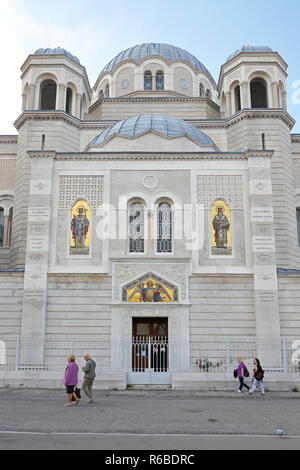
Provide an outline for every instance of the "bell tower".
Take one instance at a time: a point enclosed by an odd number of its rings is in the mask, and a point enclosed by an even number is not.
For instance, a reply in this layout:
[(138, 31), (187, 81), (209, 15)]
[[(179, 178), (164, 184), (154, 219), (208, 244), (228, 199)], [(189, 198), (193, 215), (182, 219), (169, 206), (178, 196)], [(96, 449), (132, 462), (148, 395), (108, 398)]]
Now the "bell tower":
[[(228, 151), (242, 151), (246, 149), (273, 150), (274, 154), (271, 160), (272, 201), (273, 205), (276, 246), (276, 264), (278, 268), (294, 269), (299, 267), (300, 261), (297, 254), (297, 231), (295, 211), (296, 206), (293, 188), (293, 167), (291, 141), (290, 133), (295, 123), (287, 111), (286, 73), (287, 65), (278, 52), (273, 51), (268, 47), (258, 47), (244, 46), (229, 57), (221, 68), (218, 86), (222, 118), (226, 120), (226, 124), (228, 143)], [(259, 195), (259, 186), (257, 190)]]
[(54, 49), (40, 49), (28, 57), (21, 68), (22, 74), (22, 107), (21, 114), (14, 124), (19, 133), (16, 172), (15, 206), (13, 223), (11, 257), (11, 268), (24, 268), (26, 247), (28, 204), (31, 174), (31, 165), (28, 151), (35, 150), (54, 150), (58, 152), (71, 151), (76, 152), (80, 150), (80, 128), (82, 120), (86, 119), (89, 107), (91, 89), (85, 68), (80, 64), (79, 59), (61, 47)]

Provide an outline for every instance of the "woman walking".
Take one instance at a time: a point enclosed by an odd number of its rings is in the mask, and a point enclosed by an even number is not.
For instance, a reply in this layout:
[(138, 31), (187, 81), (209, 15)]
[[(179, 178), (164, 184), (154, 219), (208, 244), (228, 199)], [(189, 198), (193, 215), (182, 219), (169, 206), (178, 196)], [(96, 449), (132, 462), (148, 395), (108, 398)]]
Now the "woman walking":
[(263, 395), (264, 397), (264, 389), (263, 384), (264, 372), (261, 366), (260, 362), (258, 358), (254, 358), (253, 381), (253, 385), (251, 389), (248, 393), (251, 394), (255, 391), (258, 385), (259, 385), (262, 397)]
[(74, 398), (76, 406), (77, 405), (78, 405), (80, 400), (79, 399), (76, 395), (74, 391), (74, 389), (78, 382), (78, 374), (79, 368), (77, 364), (75, 362), (75, 357), (74, 355), (70, 355), (67, 359), (68, 361), (68, 365), (65, 372), (65, 381), (64, 383), (66, 387), (66, 392), (68, 396), (68, 403), (63, 406), (71, 406), (72, 404), (72, 398)]
[[(250, 388), (244, 381), (245, 376), (246, 377), (245, 371), (246, 373), (246, 367), (241, 357), (237, 358), (239, 364), (237, 368), (237, 374), (240, 384), (238, 391), (240, 393), (241, 393), (244, 386), (249, 392)], [(246, 376), (249, 376), (249, 372), (248, 375)]]

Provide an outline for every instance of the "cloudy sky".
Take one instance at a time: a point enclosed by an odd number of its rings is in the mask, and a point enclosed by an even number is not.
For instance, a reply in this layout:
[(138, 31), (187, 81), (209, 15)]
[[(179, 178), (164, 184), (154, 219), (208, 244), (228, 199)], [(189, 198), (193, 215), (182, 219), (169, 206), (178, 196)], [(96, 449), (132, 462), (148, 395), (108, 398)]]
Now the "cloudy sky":
[(288, 64), (288, 110), (297, 123), (292, 131), (300, 133), (300, 47), (299, 36), (300, 4), (299, 0), (214, 0), (129, 0), (125, 1), (117, 0), (52, 0), (48, 2), (40, 0), (0, 0), (0, 48), (1, 54), (0, 97), (1, 106), (0, 121), (0, 134), (17, 134), (13, 124), (20, 113), (21, 105), (21, 91), (20, 68), (27, 56), (40, 48), (55, 47), (63, 47), (78, 57), (86, 68), (92, 87), (99, 73), (110, 60), (121, 51), (136, 44), (147, 42), (163, 42), (182, 47), (197, 57), (210, 71), (217, 82), (221, 66), (230, 54), (243, 45), (267, 45), (281, 54)]

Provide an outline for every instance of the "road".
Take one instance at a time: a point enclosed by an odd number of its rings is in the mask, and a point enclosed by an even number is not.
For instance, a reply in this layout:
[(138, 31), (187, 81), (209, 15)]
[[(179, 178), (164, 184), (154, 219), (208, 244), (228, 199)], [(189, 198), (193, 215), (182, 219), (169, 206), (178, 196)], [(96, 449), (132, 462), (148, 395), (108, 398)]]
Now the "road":
[[(79, 406), (65, 407), (66, 398), (63, 390), (24, 390), (0, 389), (0, 449), (121, 449), (132, 450), (145, 449), (149, 450), (224, 449), (300, 449), (300, 393), (284, 393), (268, 392), (264, 398), (257, 394), (252, 396), (226, 392), (183, 392), (170, 390), (162, 391), (95, 391), (95, 403), (86, 405), (83, 398)], [(280, 426), (284, 432), (283, 438), (277, 437), (276, 432)]]

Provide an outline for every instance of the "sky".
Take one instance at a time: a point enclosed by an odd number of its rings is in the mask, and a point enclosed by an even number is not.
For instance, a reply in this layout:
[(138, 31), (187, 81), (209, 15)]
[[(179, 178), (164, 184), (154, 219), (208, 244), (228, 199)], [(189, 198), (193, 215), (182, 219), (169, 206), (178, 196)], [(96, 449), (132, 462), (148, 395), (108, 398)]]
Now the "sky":
[(203, 63), (217, 82), (221, 66), (234, 51), (244, 45), (266, 45), (279, 52), (288, 65), (288, 111), (296, 121), (292, 133), (300, 133), (300, 42), (299, 38), (300, 16), (300, 0), (294, 0), (197, 0), (126, 0), (83, 0), (53, 0), (46, 2), (42, 0), (0, 0), (0, 40), (1, 62), (0, 87), (0, 134), (18, 134), (13, 124), (21, 112), (21, 73), (20, 68), (28, 56), (40, 48), (48, 48), (63, 47), (79, 58), (81, 64), (85, 66), (92, 87), (100, 72), (111, 59), (124, 49), (145, 42), (162, 42), (178, 46), (189, 51)]

